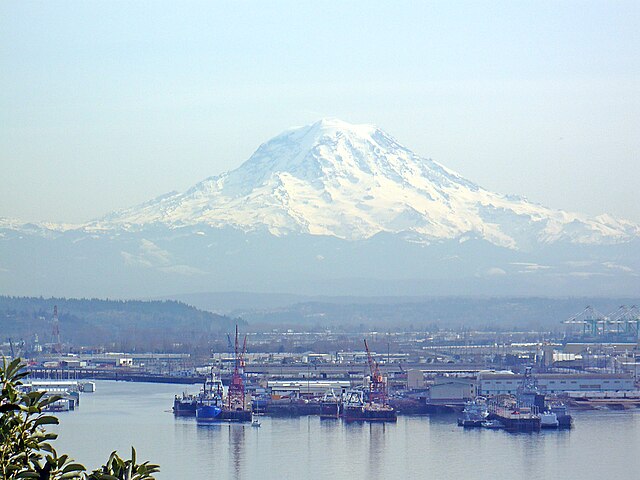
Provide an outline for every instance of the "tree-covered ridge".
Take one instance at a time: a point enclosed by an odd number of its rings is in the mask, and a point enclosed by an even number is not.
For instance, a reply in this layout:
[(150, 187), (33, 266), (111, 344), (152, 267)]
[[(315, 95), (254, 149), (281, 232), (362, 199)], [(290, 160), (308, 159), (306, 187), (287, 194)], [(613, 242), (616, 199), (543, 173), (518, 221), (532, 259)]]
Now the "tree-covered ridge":
[(151, 351), (171, 351), (177, 345), (193, 344), (195, 340), (202, 341), (208, 337), (231, 331), (234, 325), (244, 321), (201, 310), (177, 301), (155, 301), (22, 297), (0, 296), (0, 330), (3, 334), (0, 342), (8, 338), (30, 340), (37, 334), (41, 343), (52, 342), (52, 321), (54, 305), (58, 307), (59, 329), (63, 344), (116, 348), (122, 350), (140, 349)]
[(126, 313), (169, 315), (201, 315), (225, 318), (209, 312), (205, 312), (182, 302), (171, 300), (119, 300), (92, 298), (35, 297), (0, 296), (0, 310), (16, 310), (38, 312), (47, 312), (50, 316), (54, 305), (58, 306), (59, 311), (66, 311), (76, 315), (110, 311)]

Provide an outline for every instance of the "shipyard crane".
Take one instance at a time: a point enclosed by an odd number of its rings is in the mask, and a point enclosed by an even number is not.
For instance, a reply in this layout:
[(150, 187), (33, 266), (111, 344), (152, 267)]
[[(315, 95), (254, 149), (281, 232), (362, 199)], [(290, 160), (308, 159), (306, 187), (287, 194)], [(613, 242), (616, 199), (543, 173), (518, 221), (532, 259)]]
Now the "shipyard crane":
[(364, 339), (364, 343), (371, 377), (369, 388), (370, 391), (369, 396), (370, 402), (379, 404), (386, 405), (387, 401), (387, 386), (385, 378), (381, 374), (378, 363), (373, 358), (367, 343), (366, 339)]
[(238, 326), (236, 324), (235, 335), (234, 362), (234, 370), (228, 390), (227, 400), (228, 408), (231, 410), (243, 410), (245, 407), (245, 388), (243, 375), (244, 373), (244, 354), (246, 350), (246, 337), (245, 335), (242, 351), (241, 353), (240, 348), (238, 330)]

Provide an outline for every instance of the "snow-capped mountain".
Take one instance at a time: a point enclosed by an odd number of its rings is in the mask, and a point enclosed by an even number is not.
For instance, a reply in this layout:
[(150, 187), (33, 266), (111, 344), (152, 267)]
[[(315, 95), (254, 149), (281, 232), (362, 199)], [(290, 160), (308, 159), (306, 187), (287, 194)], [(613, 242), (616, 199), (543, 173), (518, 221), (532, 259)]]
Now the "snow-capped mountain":
[(147, 297), (182, 292), (227, 291), (286, 292), (315, 295), (468, 295), (635, 295), (640, 289), (640, 228), (636, 225), (604, 215), (596, 218), (550, 209), (522, 198), (492, 193), (433, 161), (417, 155), (374, 126), (349, 124), (338, 120), (322, 120), (312, 125), (288, 130), (264, 144), (238, 169), (202, 181), (184, 193), (171, 193), (83, 225), (35, 224), (0, 218), (0, 291), (9, 294), (47, 294), (85, 296)]
[(623, 242), (640, 234), (640, 229), (637, 225), (605, 215), (590, 219), (582, 215), (547, 208), (518, 197), (502, 195), (488, 191), (432, 160), (421, 157), (375, 126), (350, 124), (336, 119), (323, 119), (311, 125), (288, 130), (265, 143), (238, 169), (204, 180), (182, 194), (173, 192), (132, 208), (113, 213), (91, 224), (89, 228), (104, 229), (123, 228), (130, 229), (156, 223), (177, 227), (200, 224), (216, 227), (232, 226), (247, 231), (265, 229), (277, 236), (293, 232), (332, 236), (349, 240), (366, 239), (380, 232), (409, 232), (418, 240), (481, 238), (497, 245), (514, 249), (565, 240), (575, 243), (604, 244)]

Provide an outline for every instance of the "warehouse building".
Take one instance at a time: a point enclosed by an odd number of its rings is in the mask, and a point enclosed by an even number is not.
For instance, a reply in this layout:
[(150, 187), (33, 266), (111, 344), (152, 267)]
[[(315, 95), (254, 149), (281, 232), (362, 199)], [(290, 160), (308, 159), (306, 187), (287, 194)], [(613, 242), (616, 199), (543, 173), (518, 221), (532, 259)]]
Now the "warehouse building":
[[(546, 393), (556, 393), (588, 391), (593, 392), (607, 392), (630, 391), (636, 390), (633, 376), (624, 374), (586, 373), (584, 374), (539, 374), (535, 375), (540, 391)], [(523, 379), (522, 375), (489, 372), (481, 372), (478, 376), (478, 395), (515, 394)]]

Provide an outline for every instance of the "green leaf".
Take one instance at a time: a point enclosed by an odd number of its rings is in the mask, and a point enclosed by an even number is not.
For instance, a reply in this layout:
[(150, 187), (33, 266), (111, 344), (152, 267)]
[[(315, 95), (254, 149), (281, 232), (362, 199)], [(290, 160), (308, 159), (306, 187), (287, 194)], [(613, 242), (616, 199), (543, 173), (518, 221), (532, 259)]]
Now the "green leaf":
[(31, 478), (40, 479), (40, 475), (38, 473), (34, 472), (22, 472), (15, 476), (15, 478), (19, 479), (24, 478)]
[(62, 471), (62, 473), (75, 472), (85, 471), (86, 469), (83, 465), (76, 463), (71, 463), (66, 465)]
[(19, 405), (12, 403), (6, 403), (1, 405), (0, 406), (0, 413), (4, 413), (12, 411), (15, 411), (20, 409)]
[(34, 424), (35, 426), (48, 425), (58, 425), (59, 421), (57, 417), (49, 415), (45, 415), (40, 417), (35, 420)]

